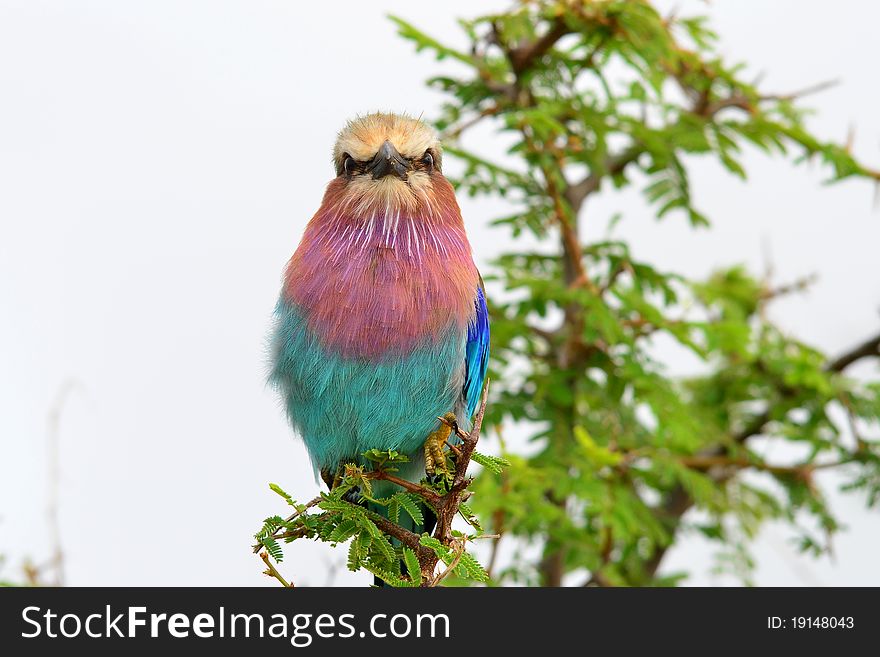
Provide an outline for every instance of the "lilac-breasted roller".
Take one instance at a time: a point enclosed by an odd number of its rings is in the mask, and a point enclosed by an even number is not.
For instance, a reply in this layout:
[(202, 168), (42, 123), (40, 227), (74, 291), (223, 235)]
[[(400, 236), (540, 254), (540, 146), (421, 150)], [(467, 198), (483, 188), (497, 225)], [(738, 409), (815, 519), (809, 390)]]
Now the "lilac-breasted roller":
[(394, 449), (411, 457), (400, 475), (417, 482), (422, 476), (426, 450), (429, 464), (441, 446), (425, 440), (441, 426), (438, 417), (453, 412), (459, 425), (467, 430), (480, 398), (488, 365), (489, 325), (484, 291), (452, 187), (441, 172), (441, 147), (435, 132), (421, 121), (401, 115), (376, 113), (352, 121), (340, 132), (332, 155), (336, 172), (285, 271), (271, 346), (272, 369), (270, 378), (282, 395), (289, 420), (304, 441), (313, 465), (330, 485), (341, 463), (363, 461), (361, 454), (371, 449)]

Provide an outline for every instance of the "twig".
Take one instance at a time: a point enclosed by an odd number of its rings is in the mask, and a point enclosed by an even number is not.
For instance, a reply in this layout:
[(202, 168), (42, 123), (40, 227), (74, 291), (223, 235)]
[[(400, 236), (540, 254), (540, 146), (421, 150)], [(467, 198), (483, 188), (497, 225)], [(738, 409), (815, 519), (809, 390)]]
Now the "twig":
[(458, 541), (456, 546), (455, 555), (447, 567), (432, 580), (429, 586), (434, 587), (451, 573), (459, 563), (465, 550), (465, 546), (463, 541)]
[(832, 372), (841, 372), (849, 366), (862, 358), (880, 356), (880, 334), (878, 334), (861, 344), (841, 355), (826, 366), (826, 370)]
[(563, 18), (559, 17), (553, 22), (548, 30), (543, 36), (532, 42), (519, 47), (507, 50), (507, 55), (514, 73), (517, 76), (528, 68), (550, 50), (569, 30)]
[(295, 588), (292, 583), (287, 582), (271, 562), (267, 553), (264, 551), (260, 553), (260, 557), (266, 565), (268, 569), (263, 573), (269, 576), (276, 578), (285, 588)]
[(763, 303), (776, 298), (791, 294), (805, 291), (818, 280), (818, 276), (814, 273), (796, 280), (791, 283), (782, 285), (774, 288), (768, 288), (761, 292), (760, 299)]
[[(274, 534), (270, 536), (276, 540), (280, 540), (300, 538), (304, 536), (308, 533), (306, 527), (299, 527), (293, 530), (289, 530), (279, 534)], [(266, 547), (259, 543), (256, 548)]]
[(823, 463), (806, 463), (790, 466), (774, 465), (744, 458), (734, 458), (717, 455), (695, 455), (680, 458), (679, 462), (687, 467), (694, 469), (707, 469), (715, 467), (731, 467), (739, 469), (750, 468), (778, 475), (790, 475), (805, 478), (812, 472), (816, 470), (838, 467), (853, 462), (852, 458)]
[[(421, 497), (437, 514), (437, 523), (434, 537), (445, 546), (454, 546), (459, 552), (448, 568), (438, 575), (434, 575), (440, 558), (435, 551), (421, 544), (421, 536), (370, 510), (365, 511), (370, 519), (380, 531), (397, 540), (414, 551), (418, 559), (422, 575), (422, 586), (435, 586), (455, 568), (464, 551), (464, 543), (452, 534), (452, 523), (469, 493), (466, 489), (470, 481), (466, 474), (470, 459), (479, 438), (487, 403), (489, 383), (487, 379), (472, 430), (468, 434), (453, 423), (452, 427), (462, 442), (460, 446), (448, 445), (456, 456), (453, 480), (447, 492), (442, 494), (431, 488), (405, 480), (381, 469), (364, 473), (365, 477), (387, 481)], [(285, 586), (292, 586), (280, 574), (272, 564), (262, 542), (254, 546), (254, 552), (259, 554), (267, 567), (266, 574), (275, 578)], [(296, 538), (303, 535), (298, 528), (291, 530), (280, 527), (268, 537), (274, 539)], [(286, 519), (285, 524), (290, 522), (323, 500), (323, 496), (319, 496), (309, 502)]]
[(407, 546), (414, 550), (420, 558), (428, 556), (427, 552), (434, 553), (420, 544), (420, 536), (375, 513), (369, 512), (370, 518), (381, 531), (397, 539)]
[[(470, 432), (466, 433), (456, 425), (452, 427), (456, 434), (462, 440), (455, 462), (455, 472), (449, 490), (433, 504), (437, 517), (437, 522), (433, 537), (446, 546), (456, 545), (457, 540), (452, 533), (452, 524), (465, 497), (467, 486), (470, 482), (467, 471), (471, 456), (479, 439), (488, 399), (489, 379), (486, 380), (479, 408)], [(433, 586), (442, 579), (434, 576), (439, 559), (437, 553), (421, 545), (413, 534), (416, 543), (420, 549), (417, 553), (420, 563), (423, 579), (422, 587)], [(391, 523), (395, 529), (401, 529)]]
[(452, 491), (461, 491), (465, 486), (465, 480), (467, 468), (472, 454), (479, 439), (487, 403), (489, 387), (489, 381), (487, 377), (478, 412), (473, 424), (472, 430), (467, 434), (464, 435), (458, 434), (462, 441), (461, 453), (458, 459), (456, 470), (452, 485)]
[(821, 92), (838, 85), (841, 81), (837, 79), (831, 79), (805, 88), (798, 91), (792, 92), (785, 94), (771, 94), (758, 96), (760, 101), (793, 101), (804, 97), (810, 95)]
[(585, 199), (591, 194), (598, 191), (603, 180), (608, 177), (612, 177), (621, 173), (630, 164), (636, 161), (644, 151), (640, 146), (634, 145), (615, 155), (611, 156), (604, 161), (602, 168), (592, 172), (579, 182), (569, 186), (565, 193), (566, 199), (576, 214)]
[[(303, 508), (297, 511), (286, 518), (284, 522), (289, 523), (297, 517), (301, 515), (310, 508), (318, 504), (323, 499), (320, 495), (305, 504)], [(287, 528), (280, 527), (266, 538), (271, 538), (276, 539), (285, 537), (283, 535), (278, 533), (282, 530)], [(258, 543), (253, 546), (253, 552), (256, 554), (264, 547), (262, 543)]]
[(384, 480), (393, 483), (410, 492), (420, 495), (427, 501), (433, 505), (438, 504), (442, 497), (432, 489), (409, 481), (396, 476), (382, 470), (375, 470), (363, 474), (366, 478)]
[(442, 137), (444, 141), (452, 141), (456, 139), (465, 131), (477, 124), (485, 118), (499, 114), (502, 108), (497, 105), (493, 105), (482, 110), (471, 118), (464, 121), (455, 126), (451, 126), (447, 131), (443, 133)]
[(454, 445), (447, 440), (445, 444), (457, 457), (460, 457), (461, 453), (460, 448), (459, 450), (458, 446)]

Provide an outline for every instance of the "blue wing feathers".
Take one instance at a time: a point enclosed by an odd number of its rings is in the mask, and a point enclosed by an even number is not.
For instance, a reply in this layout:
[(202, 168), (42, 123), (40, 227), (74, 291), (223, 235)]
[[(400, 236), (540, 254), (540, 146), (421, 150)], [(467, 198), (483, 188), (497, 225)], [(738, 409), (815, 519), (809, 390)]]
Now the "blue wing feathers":
[(479, 404), (488, 367), (490, 331), (488, 313), (482, 282), (477, 289), (477, 295), (475, 299), (476, 312), (474, 320), (468, 327), (467, 334), (465, 379), (463, 393), (467, 409), (468, 417), (472, 417)]

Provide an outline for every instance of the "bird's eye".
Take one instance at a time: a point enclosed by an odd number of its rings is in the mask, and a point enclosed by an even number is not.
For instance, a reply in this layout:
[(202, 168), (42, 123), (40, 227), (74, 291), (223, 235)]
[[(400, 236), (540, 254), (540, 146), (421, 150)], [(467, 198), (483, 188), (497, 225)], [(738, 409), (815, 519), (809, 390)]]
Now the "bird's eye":
[(429, 170), (434, 168), (434, 159), (432, 154), (430, 150), (427, 150), (424, 154), (421, 159), (422, 163), (424, 163)]
[(350, 176), (353, 174), (355, 166), (355, 162), (352, 157), (347, 154), (343, 154), (343, 170), (345, 174)]

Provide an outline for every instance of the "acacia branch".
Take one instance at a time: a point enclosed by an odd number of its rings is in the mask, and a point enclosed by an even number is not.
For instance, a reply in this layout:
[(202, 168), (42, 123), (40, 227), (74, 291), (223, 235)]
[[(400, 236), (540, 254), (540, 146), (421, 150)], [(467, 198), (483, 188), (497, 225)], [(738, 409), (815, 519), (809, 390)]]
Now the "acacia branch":
[(486, 408), (489, 386), (489, 381), (487, 378), (478, 412), (474, 420), (473, 426), (470, 432), (464, 436), (460, 436), (462, 440), (461, 452), (456, 461), (456, 472), (453, 480), (452, 491), (456, 491), (460, 492), (466, 486), (465, 482), (466, 472), (473, 452), (479, 439)]
[[(309, 509), (317, 505), (323, 499), (322, 496), (317, 496), (304, 505), (301, 509), (295, 512), (286, 518), (284, 522), (289, 523)], [(267, 537), (268, 538), (276, 539), (288, 537), (294, 533), (289, 532), (283, 533), (282, 530), (285, 527), (280, 527)], [(265, 546), (261, 543), (253, 544), (253, 552), (256, 554)]]
[[(735, 92), (726, 97), (711, 101), (706, 97), (697, 93), (683, 82), (681, 72), (674, 76), (690, 95), (696, 95), (696, 99), (690, 111), (708, 120), (713, 118), (724, 109), (735, 108), (751, 113), (757, 111), (756, 102), (783, 101), (791, 101), (799, 99), (804, 96), (825, 90), (837, 84), (836, 80), (828, 81), (799, 91), (786, 94), (767, 94), (754, 97), (740, 91)], [(608, 176), (619, 175), (645, 152), (643, 148), (634, 145), (620, 153), (607, 158), (601, 167), (593, 171), (580, 181), (569, 186), (565, 196), (576, 213), (586, 198), (599, 190), (603, 179)], [(868, 172), (871, 176), (874, 172)]]
[(387, 534), (395, 538), (408, 547), (414, 550), (420, 558), (427, 555), (422, 553), (430, 552), (434, 553), (420, 544), (420, 536), (406, 529), (384, 517), (378, 514), (370, 513), (370, 518), (382, 532)]
[[(437, 522), (433, 536), (447, 547), (455, 547), (456, 540), (452, 533), (452, 524), (467, 493), (466, 489), (470, 482), (466, 472), (480, 435), (488, 398), (489, 383), (487, 379), (477, 414), (470, 432), (465, 433), (457, 425), (452, 427), (456, 434), (462, 441), (455, 459), (455, 470), (449, 490), (433, 505), (437, 516)], [(423, 587), (432, 586), (441, 581), (433, 576), (439, 559), (435, 551), (419, 546), (426, 552), (418, 554), (423, 576)], [(421, 554), (425, 554), (424, 560)]]
[(636, 161), (644, 151), (639, 146), (633, 146), (618, 154), (611, 156), (605, 160), (602, 167), (592, 172), (579, 182), (570, 185), (566, 191), (566, 199), (571, 206), (574, 212), (578, 211), (587, 197), (599, 190), (602, 180), (607, 176), (619, 175), (630, 164)]
[[(825, 366), (825, 372), (840, 373), (854, 363), (864, 358), (880, 356), (880, 334), (879, 334), (845, 352)], [(671, 490), (660, 510), (660, 515), (677, 526), (681, 518), (694, 504), (694, 500), (680, 484)], [(742, 444), (763, 432), (773, 417), (772, 406), (756, 417), (743, 429), (731, 437), (733, 443)], [(653, 555), (645, 564), (645, 573), (651, 577), (655, 574), (667, 552), (668, 545), (656, 549)], [(719, 445), (701, 456), (705, 459), (717, 458), (726, 453), (726, 447)], [(845, 464), (849, 460), (824, 465), (820, 467), (827, 468)], [(732, 474), (726, 474), (719, 477), (719, 481), (726, 481)], [(757, 465), (750, 462), (749, 466)], [(821, 466), (811, 466), (815, 469)]]
[(760, 296), (760, 302), (765, 303), (788, 295), (802, 292), (806, 290), (818, 280), (817, 274), (810, 274), (810, 275), (800, 278), (790, 283), (771, 288), (765, 289)]
[(834, 468), (853, 462), (853, 457), (825, 463), (805, 463), (789, 466), (775, 465), (753, 460), (746, 458), (736, 458), (719, 455), (695, 455), (679, 458), (679, 462), (689, 468), (700, 470), (707, 470), (718, 467), (723, 468), (745, 469), (749, 468), (784, 476), (793, 476), (807, 479), (815, 470)]
[[(471, 432), (464, 432), (455, 423), (450, 427), (462, 442), (453, 450), (455, 469), (448, 491), (442, 494), (428, 487), (410, 482), (380, 470), (368, 473), (369, 477), (389, 481), (408, 491), (420, 496), (436, 512), (437, 522), (433, 537), (440, 541), (444, 546), (458, 550), (460, 541), (452, 535), (452, 523), (468, 493), (466, 489), (471, 480), (466, 474), (474, 450), (479, 439), (487, 404), (489, 384), (487, 379)], [(397, 539), (415, 552), (420, 564), (423, 587), (435, 586), (452, 571), (461, 555), (439, 576), (434, 576), (440, 558), (434, 550), (421, 545), (420, 536), (375, 513), (370, 513), (370, 518), (381, 531)], [(462, 544), (459, 549), (465, 550)]]
[(806, 96), (821, 92), (838, 85), (841, 81), (837, 79), (831, 79), (802, 89), (794, 92), (790, 92), (786, 94), (767, 94), (759, 96), (759, 100), (764, 101), (791, 101), (798, 100)]
[(420, 496), (433, 506), (437, 505), (441, 500), (441, 496), (434, 490), (425, 486), (408, 481), (383, 470), (377, 470), (364, 474), (368, 478), (388, 481), (401, 487), (408, 491), (416, 494)]
[(558, 18), (553, 21), (546, 33), (535, 41), (521, 45), (515, 48), (506, 49), (507, 56), (510, 61), (513, 72), (518, 76), (532, 66), (558, 42), (569, 30), (563, 18)]
[(859, 345), (842, 354), (826, 366), (826, 370), (832, 372), (841, 372), (854, 363), (864, 358), (873, 357), (880, 357), (880, 332), (878, 334)]
[(451, 126), (442, 136), (444, 141), (451, 141), (457, 139), (464, 132), (486, 118), (500, 113), (503, 109), (498, 105), (493, 105), (483, 109), (475, 115), (468, 119), (463, 121), (455, 126)]
[(266, 565), (268, 569), (263, 573), (276, 579), (286, 588), (294, 588), (294, 585), (286, 580), (285, 579), (271, 562), (267, 553), (264, 551), (260, 553), (260, 557)]

